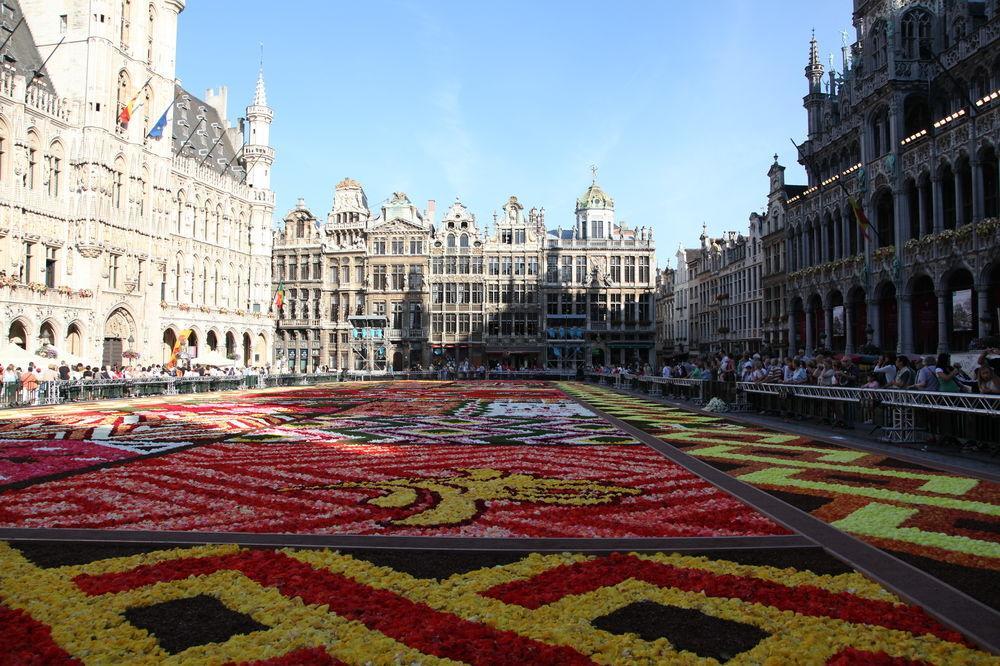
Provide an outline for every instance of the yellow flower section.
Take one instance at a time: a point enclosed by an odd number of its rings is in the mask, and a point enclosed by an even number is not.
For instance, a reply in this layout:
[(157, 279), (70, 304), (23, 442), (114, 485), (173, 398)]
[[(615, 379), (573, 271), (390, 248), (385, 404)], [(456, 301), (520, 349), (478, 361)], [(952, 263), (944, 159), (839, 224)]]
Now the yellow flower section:
[[(311, 605), (254, 582), (238, 571), (225, 570), (98, 596), (87, 596), (72, 583), (75, 576), (126, 572), (139, 566), (192, 558), (233, 554), (242, 550), (231, 545), (160, 551), (50, 569), (38, 568), (11, 546), (0, 543), (0, 601), (50, 626), (56, 644), (88, 664), (208, 664), (278, 657), (299, 649), (322, 647), (339, 660), (352, 664), (381, 663), (453, 664), (450, 660), (428, 656), (358, 622), (333, 615), (325, 605)], [(847, 647), (884, 652), (894, 656), (940, 664), (996, 664), (991, 656), (941, 639), (823, 617), (811, 617), (757, 603), (658, 586), (631, 579), (582, 594), (570, 595), (533, 610), (485, 596), (481, 593), (500, 584), (532, 578), (555, 567), (585, 562), (596, 557), (576, 554), (531, 554), (512, 564), (452, 575), (444, 580), (423, 579), (335, 551), (285, 549), (280, 552), (313, 567), (349, 577), (372, 588), (387, 590), (434, 609), (550, 644), (568, 646), (601, 663), (711, 664), (716, 662), (674, 649), (668, 640), (643, 641), (633, 634), (617, 635), (597, 629), (591, 621), (637, 601), (647, 601), (696, 610), (718, 618), (754, 625), (773, 635), (729, 663), (738, 664), (821, 663)], [(193, 647), (173, 656), (164, 652), (150, 635), (124, 620), (126, 609), (201, 595), (212, 595), (232, 610), (247, 614), (270, 629), (234, 636), (225, 642)], [(791, 586), (807, 585), (882, 601), (900, 603), (892, 594), (858, 574), (818, 575), (807, 571), (741, 564), (682, 554), (643, 554), (634, 557), (662, 564), (776, 582)]]

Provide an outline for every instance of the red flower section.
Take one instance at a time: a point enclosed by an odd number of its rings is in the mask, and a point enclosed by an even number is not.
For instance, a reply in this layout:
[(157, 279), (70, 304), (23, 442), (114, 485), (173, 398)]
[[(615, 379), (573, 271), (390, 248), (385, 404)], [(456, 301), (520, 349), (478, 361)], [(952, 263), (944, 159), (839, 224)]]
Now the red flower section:
[(0, 666), (32, 666), (68, 664), (82, 664), (73, 658), (53, 641), (49, 627), (37, 621), (23, 611), (0, 605)]
[(918, 635), (929, 633), (949, 641), (965, 643), (961, 635), (944, 627), (918, 607), (894, 604), (855, 596), (849, 593), (836, 593), (808, 585), (791, 587), (758, 578), (713, 573), (697, 569), (686, 569), (639, 559), (629, 555), (613, 554), (604, 558), (553, 568), (529, 579), (498, 585), (480, 594), (535, 610), (566, 596), (585, 593), (630, 579), (639, 580), (663, 587), (762, 604), (806, 615), (831, 617), (854, 623), (870, 624), (908, 632)]
[(342, 575), (317, 569), (280, 553), (264, 551), (249, 551), (230, 556), (197, 558), (180, 562), (172, 561), (139, 567), (127, 572), (98, 575), (81, 575), (74, 580), (80, 588), (92, 595), (128, 590), (161, 581), (177, 580), (220, 570), (237, 570), (263, 586), (274, 587), (287, 597), (300, 597), (306, 604), (328, 605), (330, 612), (365, 625), (424, 653), (474, 664), (507, 664), (519, 666), (523, 664), (589, 664), (594, 663), (571, 648), (544, 644), (509, 631), (497, 630), (487, 625), (468, 621), (414, 602), (392, 592), (369, 587)]
[(91, 442), (67, 440), (0, 440), (0, 484), (8, 484), (44, 476), (88, 468), (114, 461), (137, 457), (137, 453)]
[(232, 662), (224, 666), (298, 666), (306, 664), (312, 666), (347, 666), (346, 663), (334, 658), (322, 647), (311, 648), (296, 650), (280, 657), (238, 663)]
[(891, 656), (883, 652), (873, 652), (861, 650), (854, 648), (846, 648), (826, 662), (827, 666), (930, 666), (930, 662), (912, 660)]
[[(413, 535), (417, 536), (592, 537), (753, 536), (788, 533), (759, 512), (646, 447), (606, 445), (575, 447), (570, 454), (562, 447), (441, 445), (397, 446), (343, 442), (230, 442), (207, 445), (98, 472), (91, 472), (6, 493), (0, 508), (0, 526), (280, 533)], [(604, 503), (569, 505), (507, 500), (502, 495), (481, 502), (475, 515), (463, 522), (407, 526), (398, 522), (436, 507), (443, 499), (427, 491), (408, 507), (379, 506), (369, 501), (389, 491), (369, 484), (385, 481), (447, 478), (475, 468), (493, 469), (505, 474), (526, 474), (539, 478), (579, 480), (639, 490)]]

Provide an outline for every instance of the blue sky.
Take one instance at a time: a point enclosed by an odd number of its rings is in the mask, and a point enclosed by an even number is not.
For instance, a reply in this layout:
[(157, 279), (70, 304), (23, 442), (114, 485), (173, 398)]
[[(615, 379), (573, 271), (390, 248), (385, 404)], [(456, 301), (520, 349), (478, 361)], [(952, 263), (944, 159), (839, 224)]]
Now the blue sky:
[(439, 214), (459, 196), (483, 223), (514, 193), (525, 206), (545, 207), (548, 227), (572, 227), (574, 200), (590, 183), (590, 164), (598, 165), (598, 181), (615, 198), (618, 220), (654, 228), (659, 265), (672, 258), (679, 242), (695, 244), (703, 221), (712, 233), (745, 229), (749, 212), (763, 208), (767, 189), (766, 172), (776, 151), (792, 184), (805, 180), (788, 138), (804, 139), (806, 117), (801, 105), (810, 30), (815, 27), (825, 65), (832, 51), (840, 68), (841, 30), (850, 29), (851, 0), (717, 0), (713, 3), (560, 1), (491, 2), (372, 0), (364, 2), (190, 0), (179, 21), (177, 76), (192, 93), (223, 84), (229, 86), (229, 116), (234, 122), (252, 97), (262, 41), (268, 102), (276, 110), (271, 140), (278, 153), (272, 176), (279, 220), (302, 196), (317, 218), (326, 219), (335, 183), (347, 175), (362, 181), (373, 210), (394, 191), (404, 190), (421, 208), (436, 198)]

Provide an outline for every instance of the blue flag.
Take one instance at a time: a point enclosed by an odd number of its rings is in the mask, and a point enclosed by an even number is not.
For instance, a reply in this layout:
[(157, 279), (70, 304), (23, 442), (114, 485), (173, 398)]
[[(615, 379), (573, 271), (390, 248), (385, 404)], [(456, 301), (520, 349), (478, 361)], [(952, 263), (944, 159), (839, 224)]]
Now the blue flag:
[(148, 133), (147, 137), (157, 140), (161, 139), (167, 123), (168, 115), (173, 105), (173, 101), (164, 112), (157, 122), (153, 126)]

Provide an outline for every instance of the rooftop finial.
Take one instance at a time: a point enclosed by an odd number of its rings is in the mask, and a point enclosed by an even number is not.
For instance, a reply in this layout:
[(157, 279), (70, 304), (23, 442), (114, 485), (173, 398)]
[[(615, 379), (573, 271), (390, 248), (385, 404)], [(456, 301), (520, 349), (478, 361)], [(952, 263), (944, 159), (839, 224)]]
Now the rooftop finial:
[(263, 60), (264, 46), (262, 41), (260, 44), (260, 57), (258, 77), (256, 85), (255, 95), (253, 104), (256, 106), (267, 106), (266, 94), (264, 81), (263, 64)]
[(596, 184), (596, 178), (598, 170), (598, 168), (595, 163), (590, 165), (590, 170), (592, 173), (592, 182)]

